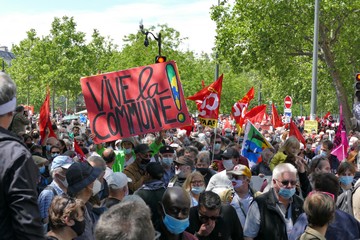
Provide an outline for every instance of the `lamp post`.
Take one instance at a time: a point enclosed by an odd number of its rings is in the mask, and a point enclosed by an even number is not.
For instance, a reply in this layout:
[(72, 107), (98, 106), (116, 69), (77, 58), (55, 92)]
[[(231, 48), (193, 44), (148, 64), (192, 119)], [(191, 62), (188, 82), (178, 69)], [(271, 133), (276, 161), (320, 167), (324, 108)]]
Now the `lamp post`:
[(159, 56), (161, 56), (161, 33), (159, 32), (157, 36), (157, 38), (152, 32), (146, 31), (145, 32), (144, 27), (142, 21), (143, 20), (141, 20), (139, 25), (141, 32), (145, 35), (144, 46), (147, 47), (149, 46), (149, 42), (148, 35), (151, 34), (155, 40), (156, 40), (158, 44), (158, 48)]

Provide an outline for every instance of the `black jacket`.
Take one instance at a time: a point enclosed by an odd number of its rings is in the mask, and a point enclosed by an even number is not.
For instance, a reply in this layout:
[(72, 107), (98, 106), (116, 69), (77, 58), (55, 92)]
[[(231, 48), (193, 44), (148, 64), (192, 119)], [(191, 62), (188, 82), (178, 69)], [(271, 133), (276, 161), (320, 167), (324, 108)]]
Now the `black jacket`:
[(29, 151), (23, 143), (12, 133), (4, 128), (0, 127), (0, 187), (1, 191), (0, 202), (0, 237), (2, 240), (27, 239), (34, 239), (38, 240), (45, 239), (44, 234), (44, 230), (41, 223), (40, 214), (37, 202), (37, 195), (36, 184), (39, 171), (33, 160)]
[[(217, 220), (214, 228), (210, 235), (206, 237), (197, 236), (199, 240), (243, 240), (243, 230), (235, 209), (229, 205), (222, 205), (220, 213), (221, 217)], [(198, 232), (202, 223), (199, 218), (198, 206), (191, 208), (189, 216), (190, 224), (186, 231), (191, 232), (189, 233), (195, 234), (195, 232)]]
[[(269, 191), (259, 196), (253, 200), (257, 202), (260, 212), (260, 229), (258, 235), (255, 239), (280, 240), (287, 240), (288, 238), (286, 228), (285, 220), (282, 214), (279, 209), (276, 205), (277, 201), (273, 187)], [(302, 208), (303, 204), (303, 200), (295, 194), (292, 198), (291, 211), (291, 217), (294, 225), (299, 215), (304, 212)]]

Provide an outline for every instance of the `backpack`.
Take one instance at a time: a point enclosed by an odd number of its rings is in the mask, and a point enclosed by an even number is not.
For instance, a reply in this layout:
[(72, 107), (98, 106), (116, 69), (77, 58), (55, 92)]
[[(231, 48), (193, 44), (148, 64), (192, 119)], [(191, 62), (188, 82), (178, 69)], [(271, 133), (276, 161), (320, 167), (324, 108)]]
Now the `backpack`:
[(337, 199), (336, 204), (337, 209), (341, 210), (351, 215), (352, 216), (354, 216), (353, 211), (352, 201), (352, 197), (354, 193), (360, 186), (360, 184), (357, 184), (355, 188), (347, 190), (339, 195)]

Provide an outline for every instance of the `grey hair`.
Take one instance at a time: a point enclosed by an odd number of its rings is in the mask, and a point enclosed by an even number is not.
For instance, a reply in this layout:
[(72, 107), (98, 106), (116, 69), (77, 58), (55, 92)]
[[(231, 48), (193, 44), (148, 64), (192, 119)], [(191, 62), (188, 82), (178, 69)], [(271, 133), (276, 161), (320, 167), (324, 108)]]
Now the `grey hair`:
[(283, 173), (287, 172), (294, 173), (295, 175), (297, 174), (297, 170), (292, 164), (288, 163), (282, 163), (277, 165), (276, 165), (274, 169), (273, 170), (272, 178), (274, 179), (278, 179)]
[(200, 151), (197, 158), (197, 162), (205, 162), (210, 165), (210, 152), (206, 150), (202, 150), (204, 151)]
[(145, 203), (138, 201), (122, 201), (122, 202), (113, 206), (103, 213), (100, 218), (96, 226), (95, 232), (95, 236), (97, 240), (115, 240), (119, 239), (128, 240), (135, 240), (139, 239), (146, 240), (153, 240), (155, 237), (155, 231), (153, 225), (151, 221), (151, 213), (149, 207)]
[(0, 105), (7, 103), (15, 97), (16, 97), (16, 85), (14, 81), (6, 74), (2, 72), (0, 72)]

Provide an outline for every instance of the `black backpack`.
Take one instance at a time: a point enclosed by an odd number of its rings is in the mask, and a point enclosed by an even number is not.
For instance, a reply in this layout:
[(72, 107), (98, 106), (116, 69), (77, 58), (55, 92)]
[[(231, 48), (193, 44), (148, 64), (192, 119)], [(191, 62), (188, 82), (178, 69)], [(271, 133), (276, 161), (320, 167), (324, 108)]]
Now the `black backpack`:
[(352, 201), (352, 197), (354, 193), (360, 186), (360, 184), (357, 184), (356, 187), (345, 191), (339, 195), (337, 199), (336, 204), (337, 209), (341, 210), (351, 215), (352, 216), (354, 216), (353, 211)]

